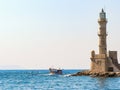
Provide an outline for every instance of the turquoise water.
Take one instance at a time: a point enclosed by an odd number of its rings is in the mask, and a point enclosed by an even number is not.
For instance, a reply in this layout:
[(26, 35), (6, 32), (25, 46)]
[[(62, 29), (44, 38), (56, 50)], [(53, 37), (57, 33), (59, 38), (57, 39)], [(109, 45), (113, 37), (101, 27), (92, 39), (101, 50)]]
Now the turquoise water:
[(80, 70), (63, 70), (63, 75), (50, 75), (48, 70), (1, 70), (0, 73), (0, 90), (120, 90), (120, 79), (119, 77), (109, 78), (95, 78), (87, 76), (68, 76), (72, 73), (75, 73), (79, 71)]

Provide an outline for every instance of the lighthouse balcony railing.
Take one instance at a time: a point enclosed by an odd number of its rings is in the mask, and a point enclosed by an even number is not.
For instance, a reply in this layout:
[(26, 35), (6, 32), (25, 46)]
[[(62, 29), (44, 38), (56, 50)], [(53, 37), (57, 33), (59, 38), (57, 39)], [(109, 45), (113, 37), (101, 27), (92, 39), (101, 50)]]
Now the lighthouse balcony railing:
[(102, 22), (100, 21), (104, 22), (107, 22), (107, 18), (100, 18), (99, 17), (98, 22)]
[(108, 33), (107, 31), (106, 34), (104, 34), (98, 31), (98, 33), (97, 31), (98, 36), (102, 36), (106, 35), (107, 37)]

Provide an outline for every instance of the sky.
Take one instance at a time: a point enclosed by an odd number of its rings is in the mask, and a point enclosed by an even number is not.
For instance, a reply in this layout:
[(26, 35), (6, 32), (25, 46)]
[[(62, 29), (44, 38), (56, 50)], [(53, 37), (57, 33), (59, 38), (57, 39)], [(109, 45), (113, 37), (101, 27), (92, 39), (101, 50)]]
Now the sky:
[(119, 41), (120, 35), (120, 0), (0, 0), (0, 69), (47, 69), (50, 67), (54, 67), (66, 69), (90, 69), (90, 54), (93, 49), (98, 53), (98, 38), (97, 33), (99, 25), (98, 25), (97, 21), (102, 8), (105, 10), (108, 22), (107, 25), (107, 33), (108, 31), (107, 42), (108, 50), (113, 50), (118, 51), (118, 58), (120, 63), (120, 39)]

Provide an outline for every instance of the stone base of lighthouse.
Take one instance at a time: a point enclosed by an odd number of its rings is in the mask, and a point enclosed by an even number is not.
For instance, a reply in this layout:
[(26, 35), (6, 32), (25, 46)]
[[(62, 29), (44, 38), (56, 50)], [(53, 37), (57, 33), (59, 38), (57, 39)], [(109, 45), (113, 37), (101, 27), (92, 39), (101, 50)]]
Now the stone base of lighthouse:
[(109, 51), (108, 54), (95, 54), (95, 53), (93, 50), (91, 53), (91, 69), (89, 70), (81, 71), (71, 75), (72, 76), (84, 76), (82, 75), (86, 76), (99, 77), (120, 77), (120, 64), (118, 62), (117, 55), (117, 51)]
[(120, 72), (120, 64), (118, 62), (117, 55), (117, 51), (109, 51), (108, 54), (95, 54), (95, 53), (93, 50), (91, 53), (91, 70), (89, 71), (97, 73), (106, 72)]

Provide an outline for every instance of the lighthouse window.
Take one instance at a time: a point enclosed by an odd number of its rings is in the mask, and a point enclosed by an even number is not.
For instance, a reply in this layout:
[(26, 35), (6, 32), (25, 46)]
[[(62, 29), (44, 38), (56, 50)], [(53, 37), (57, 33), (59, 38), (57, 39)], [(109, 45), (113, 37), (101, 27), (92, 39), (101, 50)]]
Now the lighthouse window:
[(100, 16), (100, 18), (104, 19), (105, 18), (105, 14), (103, 13), (101, 13)]

